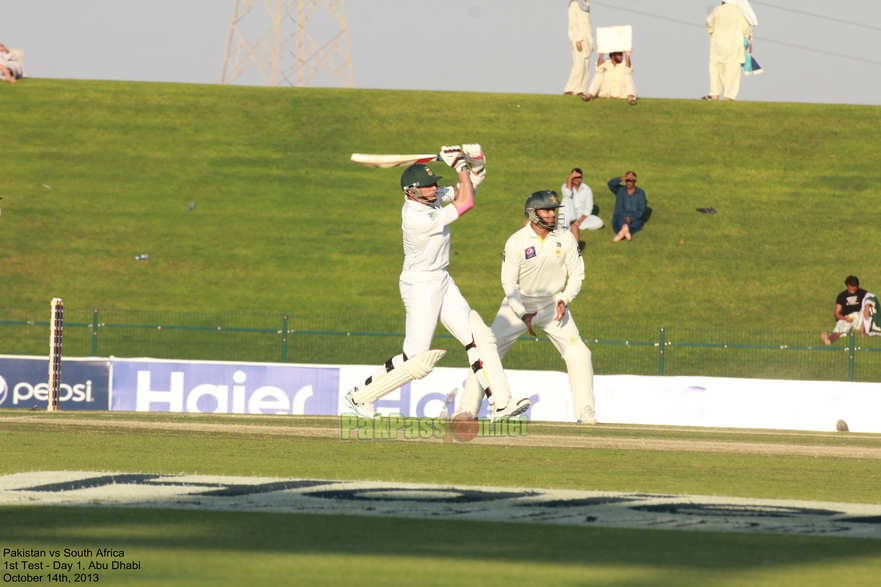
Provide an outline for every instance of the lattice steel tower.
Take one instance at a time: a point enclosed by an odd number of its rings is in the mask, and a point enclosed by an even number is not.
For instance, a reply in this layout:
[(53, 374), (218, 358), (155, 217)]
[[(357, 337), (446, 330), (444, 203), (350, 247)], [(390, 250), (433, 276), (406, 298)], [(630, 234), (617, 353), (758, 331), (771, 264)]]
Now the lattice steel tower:
[[(354, 87), (343, 0), (236, 0), (222, 74), (221, 84), (228, 84), (255, 68), (269, 86), (288, 85), (303, 87), (310, 85), (318, 74), (323, 71), (342, 82), (345, 87)], [(326, 10), (315, 12), (316, 6), (321, 6)], [(259, 10), (260, 4), (266, 11)]]

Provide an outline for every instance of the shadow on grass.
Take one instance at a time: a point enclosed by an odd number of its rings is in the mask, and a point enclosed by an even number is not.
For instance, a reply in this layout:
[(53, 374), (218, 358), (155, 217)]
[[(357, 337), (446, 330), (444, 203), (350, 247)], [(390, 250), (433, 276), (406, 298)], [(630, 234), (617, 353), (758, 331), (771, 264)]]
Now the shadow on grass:
[(250, 554), (369, 555), (508, 561), (522, 563), (581, 565), (614, 565), (700, 571), (745, 571), (827, 564), (864, 564), (865, 559), (881, 559), (881, 540), (802, 536), (663, 530), (642, 530), (570, 527), (549, 525), (322, 515), (121, 508), (0, 507), (0, 544), (28, 548), (80, 548), (101, 546), (128, 550), (141, 557), (147, 549), (202, 550), (227, 551), (240, 557)]

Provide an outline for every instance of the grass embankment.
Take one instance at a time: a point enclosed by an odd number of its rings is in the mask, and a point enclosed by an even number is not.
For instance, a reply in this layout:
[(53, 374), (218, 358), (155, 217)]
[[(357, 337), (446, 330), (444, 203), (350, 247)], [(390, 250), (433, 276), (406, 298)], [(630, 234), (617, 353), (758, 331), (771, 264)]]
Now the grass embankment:
[[(490, 316), (500, 301), (499, 256), (506, 238), (521, 226), (524, 197), (538, 188), (558, 189), (572, 166), (580, 166), (608, 225), (614, 203), (605, 181), (635, 169), (653, 210), (652, 219), (632, 243), (612, 244), (610, 229), (584, 235), (588, 279), (572, 310), (582, 322), (659, 326), (819, 330), (830, 327), (833, 300), (847, 274), (858, 274), (869, 289), (877, 289), (878, 240), (870, 207), (881, 178), (881, 142), (866, 140), (881, 128), (881, 109), (875, 107), (769, 103), (721, 103), (645, 99), (636, 108), (604, 99), (590, 104), (557, 96), (316, 89), (287, 89), (34, 79), (0, 92), (4, 165), (0, 227), (0, 262), (5, 306), (45, 306), (52, 297), (63, 297), (69, 308), (118, 308), (187, 311), (243, 311), (364, 317), (402, 314), (396, 283), (401, 261), (399, 170), (370, 170), (347, 161), (352, 151), (388, 153), (429, 152), (446, 143), (480, 141), (488, 156), (489, 178), (480, 191), (477, 208), (453, 226), (452, 274), (473, 307)], [(694, 209), (713, 206), (718, 214), (699, 215)], [(131, 260), (141, 252), (151, 256), (145, 263)]]

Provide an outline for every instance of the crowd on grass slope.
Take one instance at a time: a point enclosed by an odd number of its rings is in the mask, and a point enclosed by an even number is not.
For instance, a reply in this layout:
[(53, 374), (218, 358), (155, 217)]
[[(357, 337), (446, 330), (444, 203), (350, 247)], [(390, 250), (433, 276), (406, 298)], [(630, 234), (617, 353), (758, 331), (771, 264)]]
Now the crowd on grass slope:
[[(610, 46), (597, 48), (609, 53), (600, 52), (593, 79), (589, 84), (590, 59), (594, 49), (594, 37), (591, 26), (589, 0), (568, 0), (568, 33), (573, 63), (563, 94), (577, 96), (588, 103), (595, 98), (625, 99), (632, 106), (637, 105), (637, 92), (633, 78), (632, 51), (631, 27), (610, 27), (601, 30), (611, 35), (625, 28), (624, 37), (608, 42)], [(742, 72), (748, 75), (761, 73), (761, 68), (752, 56), (752, 29), (758, 22), (748, 0), (725, 0), (706, 18), (706, 29), (710, 36), (710, 92), (701, 98), (705, 100), (735, 100), (739, 92)]]

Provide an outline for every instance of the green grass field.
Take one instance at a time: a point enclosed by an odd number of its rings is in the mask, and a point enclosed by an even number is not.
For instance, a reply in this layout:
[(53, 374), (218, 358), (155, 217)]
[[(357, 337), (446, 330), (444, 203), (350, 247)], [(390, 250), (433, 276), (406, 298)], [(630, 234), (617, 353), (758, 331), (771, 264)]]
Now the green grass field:
[[(500, 253), (507, 237), (521, 226), (523, 201), (536, 189), (558, 189), (571, 167), (580, 166), (608, 225), (614, 201), (604, 182), (630, 169), (637, 171), (654, 215), (632, 244), (612, 244), (610, 229), (584, 235), (588, 279), (572, 310), (581, 322), (612, 328), (704, 328), (817, 331), (831, 328), (834, 299), (848, 273), (860, 276), (867, 289), (877, 291), (879, 241), (871, 209), (879, 171), (881, 111), (878, 107), (684, 101), (643, 99), (637, 108), (601, 99), (588, 105), (558, 96), (259, 88), (31, 79), (0, 89), (4, 170), (0, 177), (0, 282), (4, 307), (48, 308), (49, 299), (62, 296), (70, 312), (135, 309), (160, 312), (248, 312), (342, 318), (358, 323), (402, 314), (396, 282), (401, 263), (399, 170), (371, 170), (348, 162), (351, 152), (400, 153), (431, 151), (451, 142), (481, 142), (487, 154), (489, 174), (475, 209), (453, 227), (452, 275), (471, 304), (485, 316), (494, 313), (502, 296), (498, 278)], [(144, 562), (141, 572), (111, 575), (102, 584), (177, 585), (525, 584), (533, 585), (875, 585), (881, 572), (881, 541), (849, 538), (596, 528), (313, 515), (35, 506), (0, 508), (0, 547), (79, 548), (104, 545), (127, 549)], [(819, 447), (822, 456), (715, 451), (339, 442), (335, 439), (235, 432), (235, 418), (129, 414), (63, 414), (77, 425), (2, 409), (0, 474), (70, 470), (349, 479), (878, 503), (878, 458), (831, 456), (833, 449), (878, 449), (881, 439), (872, 435), (776, 434), (752, 431), (535, 426), (536, 433), (638, 440)], [(317, 427), (311, 419), (265, 417), (246, 420), (256, 426)], [(183, 423), (214, 423), (231, 430), (196, 431)], [(163, 423), (157, 429), (124, 426), (128, 421)], [(709, 206), (719, 214), (699, 215), (694, 208)]]
[[(487, 523), (389, 518), (125, 508), (1, 507), (0, 547), (55, 548), (117, 547), (142, 564), (141, 571), (105, 573), (105, 584), (170, 585), (348, 585), (368, 576), (370, 584), (454, 585), (469, 582), (492, 585), (874, 585), (881, 570), (881, 540), (871, 539), (555, 526), (542, 524)], [(684, 451), (580, 449), (444, 444), (433, 442), (343, 442), (334, 438), (291, 436), (279, 432), (278, 427), (297, 429), (334, 425), (333, 418), (255, 417), (87, 413), (20, 417), (22, 413), (0, 410), (6, 458), (0, 464), (0, 475), (28, 471), (73, 470), (363, 480), (712, 495), (868, 503), (878, 503), (878, 458), (841, 458)], [(726, 443), (757, 442), (776, 447), (881, 448), (880, 436), (611, 426), (584, 428), (536, 423), (529, 434), (606, 439), (636, 438), (649, 443), (661, 440)], [(259, 427), (245, 434), (235, 428), (246, 425)], [(192, 426), (219, 425), (208, 432)]]

